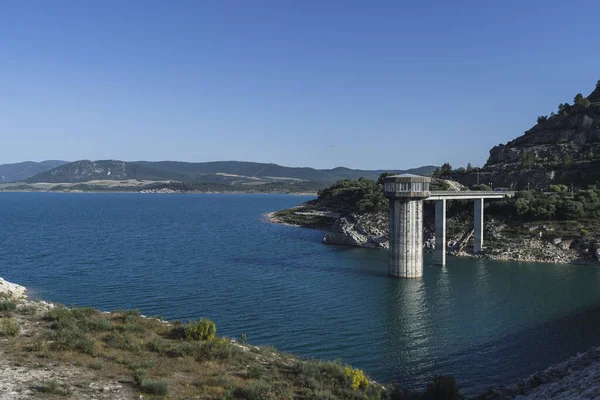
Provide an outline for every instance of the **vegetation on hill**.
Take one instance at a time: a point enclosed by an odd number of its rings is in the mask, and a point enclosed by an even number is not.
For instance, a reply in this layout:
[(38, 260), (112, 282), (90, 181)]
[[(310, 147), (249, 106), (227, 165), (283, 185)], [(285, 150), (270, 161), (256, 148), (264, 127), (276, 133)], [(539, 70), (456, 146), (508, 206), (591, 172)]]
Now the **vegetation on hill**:
[(556, 112), (538, 117), (537, 123), (522, 135), (504, 144), (500, 144), (492, 148), (485, 166), (481, 168), (474, 168), (470, 166), (453, 169), (448, 163), (434, 172), (434, 176), (455, 180), (464, 185), (470, 186), (478, 182), (495, 186), (507, 187), (514, 190), (533, 189), (547, 190), (549, 185), (564, 184), (580, 189), (600, 183), (600, 85), (597, 84), (595, 90), (587, 97), (579, 93), (574, 97), (573, 102), (560, 104)]
[[(343, 179), (357, 179), (361, 177), (376, 179), (382, 171), (360, 170), (341, 167), (330, 169), (317, 169), (306, 167), (288, 167), (270, 163), (243, 162), (237, 161), (226, 161), (195, 163), (166, 161), (156, 162), (139, 161), (135, 163), (151, 168), (188, 175), (192, 180), (219, 173), (258, 178), (288, 178), (312, 181), (333, 182)], [(424, 166), (418, 168), (394, 171), (398, 173), (420, 173), (427, 174), (434, 170), (435, 166)]]
[(51, 160), (45, 160), (47, 161), (35, 162), (28, 161), (10, 164), (0, 164), (0, 183), (16, 182), (23, 181), (37, 174), (45, 172), (61, 165), (67, 164), (67, 161)]
[(268, 347), (260, 348), (246, 344), (246, 336), (239, 342), (216, 336), (217, 327), (211, 320), (203, 319), (187, 323), (177, 322), (168, 323), (157, 318), (145, 318), (137, 311), (117, 311), (106, 314), (90, 308), (48, 307), (45, 303), (25, 302), (4, 298), (0, 303), (0, 336), (4, 337), (0, 344), (4, 362), (23, 371), (36, 371), (41, 367), (50, 372), (43, 376), (57, 376), (28, 383), (38, 397), (59, 398), (66, 395), (76, 398), (104, 398), (111, 390), (125, 398), (142, 395), (149, 398), (190, 399), (200, 395), (207, 399), (247, 399), (251, 400), (292, 399), (459, 399), (458, 391), (453, 379), (441, 377), (435, 379), (424, 394), (412, 394), (395, 388), (387, 389), (371, 380), (360, 370), (338, 362), (304, 360)]
[(597, 220), (600, 216), (600, 189), (596, 186), (589, 186), (586, 190), (581, 190), (576, 193), (571, 193), (566, 185), (550, 185), (550, 192), (528, 191), (520, 191), (512, 198), (490, 204), (489, 211), (494, 216), (523, 221), (550, 221), (554, 220), (565, 221)]
[(595, 91), (587, 97), (586, 97), (579, 93), (575, 96), (572, 105), (568, 103), (562, 103), (558, 105), (558, 110), (556, 113), (552, 112), (548, 115), (539, 116), (537, 120), (538, 123), (542, 123), (547, 121), (551, 118), (559, 116), (568, 116), (588, 112), (600, 114), (600, 81), (597, 82)]
[(113, 160), (92, 161), (86, 160), (82, 160), (63, 165), (34, 176), (25, 181), (29, 183), (43, 182), (56, 183), (64, 183), (83, 182), (95, 180), (125, 180), (129, 179), (148, 180), (184, 180), (186, 176), (158, 170), (137, 164)]
[[(515, 222), (550, 221), (578, 221), (595, 220), (600, 218), (600, 188), (592, 184), (585, 189), (572, 193), (566, 185), (550, 185), (548, 192), (533, 191), (518, 191), (514, 197), (499, 201), (490, 202), (486, 205), (487, 209), (486, 214), (499, 220)], [(327, 188), (320, 190), (318, 198), (310, 203), (310, 207), (342, 214), (386, 213), (388, 209), (388, 201), (383, 195), (383, 179), (387, 174), (383, 173), (378, 181), (361, 178), (357, 180), (341, 180)], [(469, 209), (469, 202), (456, 200), (449, 204), (449, 218), (454, 213), (459, 213)], [(431, 190), (443, 190), (448, 189), (442, 180), (434, 180)], [(472, 185), (471, 190), (492, 190), (487, 185)]]
[[(139, 182), (144, 181), (158, 181), (153, 187), (145, 187), (141, 190), (159, 190), (217, 192), (246, 192), (257, 193), (280, 192), (313, 192), (326, 187), (333, 181), (366, 175), (378, 177), (381, 172), (356, 170), (340, 167), (329, 170), (318, 170), (311, 168), (300, 168), (284, 167), (274, 164), (229, 161), (201, 163), (171, 162), (125, 162), (113, 160), (92, 161), (82, 160), (64, 165), (28, 178), (26, 183), (56, 183), (54, 191), (76, 190), (81, 191), (106, 191), (125, 190), (136, 191), (140, 189)], [(426, 166), (414, 169), (409, 171), (430, 172), (435, 168)], [(120, 185), (106, 184), (111, 181), (120, 181)], [(68, 185), (78, 182), (79, 186)], [(130, 181), (138, 181), (132, 185)]]
[(335, 212), (344, 213), (355, 213), (378, 212), (385, 211), (388, 206), (388, 201), (383, 195), (383, 186), (377, 181), (364, 178), (360, 178), (357, 180), (344, 179), (337, 182), (325, 189), (319, 191), (316, 203), (318, 207), (326, 208)]

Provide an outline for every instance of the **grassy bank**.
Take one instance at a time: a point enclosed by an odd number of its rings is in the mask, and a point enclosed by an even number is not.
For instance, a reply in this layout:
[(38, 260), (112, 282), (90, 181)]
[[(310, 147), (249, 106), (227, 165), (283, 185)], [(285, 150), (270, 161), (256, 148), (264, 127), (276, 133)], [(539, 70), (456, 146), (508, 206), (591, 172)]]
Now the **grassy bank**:
[[(459, 398), (452, 378), (437, 378), (425, 394), (411, 394), (392, 387), (387, 389), (366, 377), (362, 371), (337, 362), (306, 360), (265, 347), (261, 348), (246, 344), (245, 337), (239, 342), (216, 336), (216, 326), (209, 320), (192, 321), (186, 324), (141, 316), (139, 312), (118, 310), (108, 313), (89, 308), (71, 308), (47, 303), (13, 299), (4, 294), (0, 300), (0, 386), (18, 398), (132, 398), (207, 399), (413, 399)], [(445, 397), (452, 392), (455, 397)]]
[(211, 399), (287, 399), (298, 398), (345, 399), (382, 398), (382, 387), (370, 383), (359, 371), (335, 362), (322, 362), (301, 360), (293, 356), (280, 353), (271, 348), (260, 348), (213, 336), (214, 325), (209, 321), (186, 324), (177, 322), (167, 323), (158, 319), (141, 317), (138, 311), (117, 311), (106, 314), (90, 308), (69, 308), (58, 306), (48, 310), (39, 309), (33, 302), (19, 304), (5, 298), (0, 304), (2, 318), (0, 328), (1, 335), (8, 339), (0, 342), (2, 357), (14, 366), (32, 368), (63, 368), (84, 370), (84, 374), (69, 372), (68, 376), (81, 376), (81, 379), (46, 379), (30, 383), (29, 387), (39, 396), (73, 395), (78, 398), (91, 395), (90, 382), (119, 382), (135, 393), (153, 397), (167, 396), (172, 399), (204, 398)]

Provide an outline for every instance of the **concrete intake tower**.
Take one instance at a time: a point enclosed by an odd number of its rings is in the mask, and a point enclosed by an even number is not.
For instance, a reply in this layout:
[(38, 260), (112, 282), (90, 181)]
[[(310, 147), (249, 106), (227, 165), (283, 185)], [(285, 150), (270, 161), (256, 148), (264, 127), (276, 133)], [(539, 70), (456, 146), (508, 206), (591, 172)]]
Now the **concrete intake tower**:
[(474, 200), (473, 252), (477, 254), (483, 250), (484, 223), (484, 199), (500, 199), (513, 196), (515, 192), (468, 191), (430, 191), (431, 178), (417, 175), (404, 174), (385, 177), (384, 185), (384, 194), (389, 200), (389, 238), (388, 269), (391, 276), (403, 278), (420, 278), (423, 274), (423, 201), (435, 201), (435, 246), (434, 263), (443, 267), (446, 263), (446, 200)]
[(386, 177), (384, 184), (384, 194), (389, 200), (389, 234), (388, 271), (391, 276), (406, 278), (418, 278), (423, 276), (423, 201), (430, 196), (430, 188), (431, 178), (417, 175), (404, 174)]

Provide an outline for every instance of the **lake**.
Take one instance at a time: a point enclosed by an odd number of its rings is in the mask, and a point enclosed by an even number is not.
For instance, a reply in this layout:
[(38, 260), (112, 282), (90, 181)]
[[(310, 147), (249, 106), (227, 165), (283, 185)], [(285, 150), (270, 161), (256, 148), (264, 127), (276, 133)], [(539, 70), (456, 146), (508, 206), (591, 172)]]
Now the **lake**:
[(143, 314), (186, 321), (206, 316), (216, 321), (218, 334), (238, 338), (245, 333), (252, 344), (267, 345), (302, 356), (323, 359), (339, 359), (360, 368), (382, 382), (396, 381), (406, 388), (421, 389), (434, 374), (453, 374), (463, 393), (470, 394), (509, 383), (600, 343), (600, 267), (490, 261), (473, 258), (449, 257), (446, 268), (432, 266), (432, 257), (426, 255), (423, 279), (403, 280), (387, 277), (387, 252), (321, 244), (323, 232), (268, 223), (262, 214), (296, 205), (312, 197), (281, 195), (38, 193), (0, 193), (0, 276), (30, 288), (30, 296), (56, 302), (112, 310), (118, 308), (139, 308)]

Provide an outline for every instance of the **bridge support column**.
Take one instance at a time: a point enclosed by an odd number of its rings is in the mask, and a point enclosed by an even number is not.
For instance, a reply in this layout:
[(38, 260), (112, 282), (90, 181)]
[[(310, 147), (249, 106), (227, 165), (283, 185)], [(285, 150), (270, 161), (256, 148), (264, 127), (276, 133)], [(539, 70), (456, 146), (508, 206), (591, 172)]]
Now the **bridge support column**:
[(483, 242), (484, 220), (484, 198), (475, 199), (474, 204), (474, 253), (476, 254), (481, 252), (483, 248)]
[(446, 199), (435, 200), (435, 245), (434, 262), (436, 265), (440, 265), (445, 266), (446, 264)]
[(423, 271), (423, 235), (422, 230), (423, 200), (419, 199), (390, 199), (389, 216), (390, 227), (389, 232), (390, 245), (388, 255), (388, 271), (391, 276), (406, 278), (417, 278), (422, 277)]

